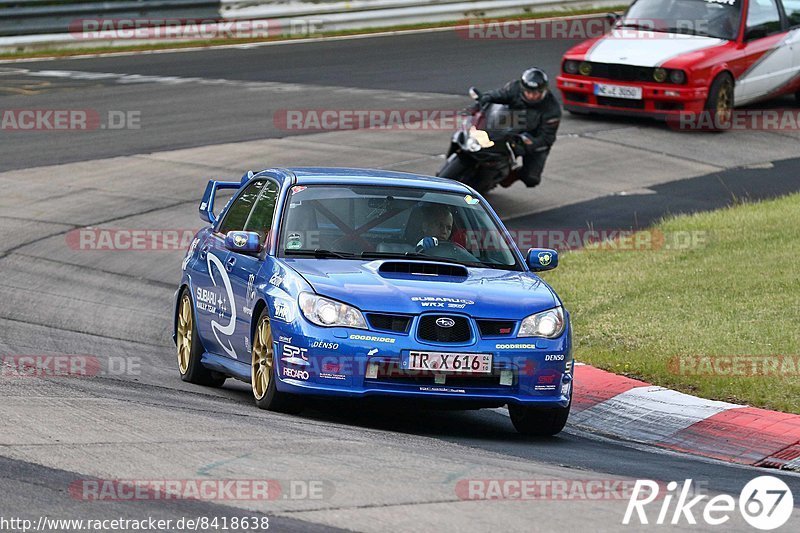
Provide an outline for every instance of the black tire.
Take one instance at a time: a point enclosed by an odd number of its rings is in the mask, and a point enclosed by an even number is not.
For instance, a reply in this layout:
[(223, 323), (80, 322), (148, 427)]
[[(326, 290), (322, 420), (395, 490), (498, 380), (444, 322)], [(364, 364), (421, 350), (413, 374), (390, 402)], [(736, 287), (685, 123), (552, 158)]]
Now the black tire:
[(518, 433), (529, 436), (553, 436), (562, 431), (565, 426), (569, 416), (571, 404), (564, 408), (550, 408), (546, 409), (509, 404), (508, 408), (511, 421)]
[(290, 414), (296, 414), (302, 411), (304, 407), (303, 403), (298, 396), (280, 392), (277, 388), (277, 366), (275, 362), (274, 347), (268, 311), (266, 307), (259, 316), (252, 342), (251, 365), (251, 388), (256, 406), (261, 409)]
[(713, 126), (705, 129), (708, 131), (717, 132), (722, 132), (729, 128), (734, 107), (734, 78), (728, 73), (720, 73), (714, 80), (709, 90), (709, 95), (704, 108), (705, 112), (710, 115)]
[(796, 104), (800, 105), (800, 90), (798, 90), (794, 95)]
[(438, 177), (446, 178), (463, 183), (470, 179), (470, 175), (472, 174), (474, 169), (463, 161), (459, 155), (455, 154), (449, 157), (437, 174)]
[(183, 381), (195, 384), (219, 388), (224, 384), (227, 378), (223, 375), (212, 371), (203, 366), (201, 360), (204, 351), (197, 331), (196, 316), (191, 296), (188, 290), (184, 289), (179, 299), (177, 342), (178, 370)]

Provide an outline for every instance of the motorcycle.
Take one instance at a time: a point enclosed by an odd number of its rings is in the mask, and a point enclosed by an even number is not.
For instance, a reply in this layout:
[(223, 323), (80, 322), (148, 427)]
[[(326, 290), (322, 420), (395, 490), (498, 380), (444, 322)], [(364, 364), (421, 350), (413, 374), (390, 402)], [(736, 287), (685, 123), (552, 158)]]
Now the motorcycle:
[[(477, 103), (467, 110), (467, 116), (463, 119), (459, 130), (454, 133), (444, 164), (436, 175), (467, 184), (483, 195), (498, 185), (508, 187), (519, 179), (518, 172), (522, 165), (522, 157), (515, 155), (514, 148), (516, 144), (526, 142), (527, 135), (524, 120), (520, 120), (520, 115), (514, 112), (505, 105), (491, 103), (481, 106)], [(473, 87), (469, 91), (470, 96), (476, 101), (480, 99), (481, 93)]]

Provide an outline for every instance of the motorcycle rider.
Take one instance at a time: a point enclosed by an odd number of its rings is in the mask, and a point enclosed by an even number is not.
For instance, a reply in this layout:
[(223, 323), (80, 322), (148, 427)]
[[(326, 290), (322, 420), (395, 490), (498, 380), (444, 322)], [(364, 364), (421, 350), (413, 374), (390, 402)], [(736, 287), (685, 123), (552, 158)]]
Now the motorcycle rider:
[(523, 166), (518, 172), (522, 181), (529, 187), (536, 187), (541, 181), (542, 173), (551, 148), (555, 141), (561, 118), (562, 112), (560, 104), (549, 89), (547, 73), (535, 67), (526, 70), (518, 80), (514, 80), (499, 89), (485, 93), (479, 97), (479, 103), (482, 107), (490, 103), (503, 104), (521, 113), (515, 120), (525, 121), (526, 132), (519, 136), (519, 141), (514, 146), (515, 155), (523, 157)]

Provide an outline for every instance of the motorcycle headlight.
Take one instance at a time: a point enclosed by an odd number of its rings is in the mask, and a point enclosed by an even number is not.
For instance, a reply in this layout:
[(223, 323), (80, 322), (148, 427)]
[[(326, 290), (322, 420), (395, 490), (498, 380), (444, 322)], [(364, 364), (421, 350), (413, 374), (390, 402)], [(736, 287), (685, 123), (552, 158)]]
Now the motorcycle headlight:
[(479, 152), (482, 148), (480, 143), (477, 139), (470, 135), (466, 142), (466, 148), (471, 152)]
[(532, 315), (525, 318), (522, 323), (517, 337), (532, 337), (555, 338), (561, 335), (564, 331), (566, 325), (563, 308), (559, 306), (553, 309)]
[(366, 322), (361, 311), (349, 305), (314, 294), (304, 292), (299, 295), (298, 302), (301, 310), (306, 319), (319, 326), (326, 327), (347, 327), (363, 329), (367, 329)]

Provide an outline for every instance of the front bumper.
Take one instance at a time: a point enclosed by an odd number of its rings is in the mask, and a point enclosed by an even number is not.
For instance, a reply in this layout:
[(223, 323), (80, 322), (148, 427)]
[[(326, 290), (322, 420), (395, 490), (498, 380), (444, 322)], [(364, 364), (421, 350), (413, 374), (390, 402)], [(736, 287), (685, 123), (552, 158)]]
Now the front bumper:
[[(302, 325), (272, 323), (279, 391), (291, 393), (324, 396), (363, 397), (398, 397), (425, 400), (450, 400), (476, 403), (534, 405), (544, 407), (566, 407), (570, 401), (574, 371), (570, 327), (556, 340), (508, 337), (497, 338), (478, 338), (469, 343), (457, 344), (435, 344), (419, 341), (413, 333), (401, 334), (340, 328), (319, 328), (303, 321)], [(492, 374), (468, 374), (445, 372), (437, 376), (435, 372), (410, 371), (404, 368), (411, 350), (418, 351), (469, 354), (492, 354)]]
[[(701, 113), (704, 109), (708, 94), (708, 88), (685, 85), (678, 85), (619, 81), (597, 78), (563, 74), (557, 77), (557, 85), (562, 94), (564, 107), (570, 111), (589, 112), (630, 116), (645, 116), (663, 119), (668, 119), (686, 113)], [(642, 100), (631, 100), (598, 96), (594, 93), (596, 83), (636, 87), (642, 88)]]

